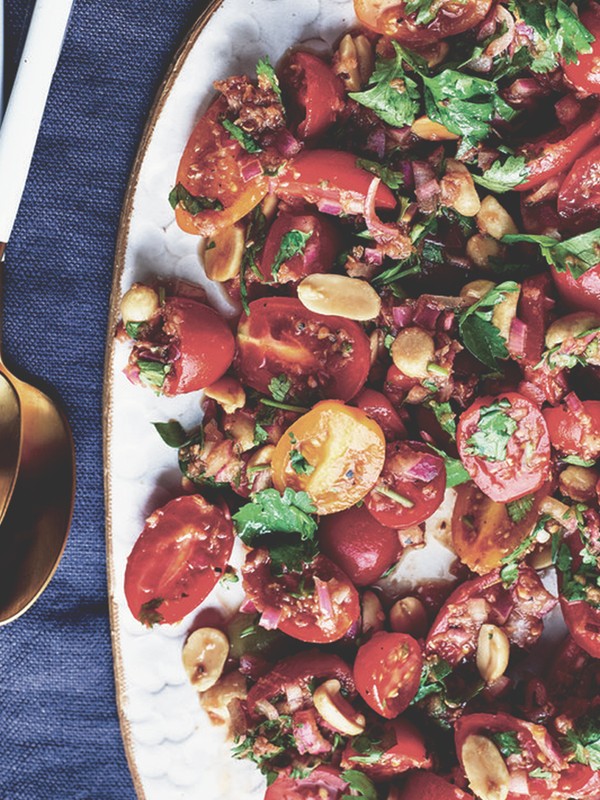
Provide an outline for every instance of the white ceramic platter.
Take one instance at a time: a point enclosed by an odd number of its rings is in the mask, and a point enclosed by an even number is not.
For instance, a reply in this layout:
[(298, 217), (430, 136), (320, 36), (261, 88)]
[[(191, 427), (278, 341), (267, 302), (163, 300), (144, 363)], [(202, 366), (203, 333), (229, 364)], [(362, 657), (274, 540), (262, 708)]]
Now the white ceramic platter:
[[(198, 252), (198, 238), (179, 231), (167, 198), (173, 185), (179, 158), (194, 125), (213, 97), (212, 81), (239, 73), (252, 73), (258, 59), (268, 55), (275, 64), (290, 46), (303, 42), (331, 47), (343, 30), (355, 25), (352, 0), (223, 0), (212, 5), (191, 31), (166, 79), (154, 107), (136, 160), (122, 217), (112, 295), (105, 388), (105, 473), (107, 513), (107, 552), (111, 618), (119, 710), (126, 749), (139, 800), (263, 800), (265, 782), (252, 763), (232, 760), (223, 730), (212, 726), (188, 683), (181, 661), (181, 648), (196, 615), (192, 614), (179, 625), (144, 628), (128, 611), (122, 587), (127, 557), (149, 514), (180, 492), (180, 477), (176, 452), (164, 445), (150, 423), (177, 418), (185, 427), (199, 423), (199, 393), (171, 399), (155, 397), (151, 392), (131, 385), (122, 373), (127, 357), (125, 346), (114, 341), (120, 296), (134, 283), (158, 276), (182, 277), (205, 285), (211, 302), (226, 313), (233, 313), (217, 286), (204, 277)], [(406, 592), (419, 577), (444, 578), (454, 555), (443, 545), (449, 534), (447, 523), (452, 497), (428, 524), (428, 548), (408, 553), (398, 569), (399, 589)], [(206, 604), (227, 616), (240, 604), (239, 587), (216, 587)]]

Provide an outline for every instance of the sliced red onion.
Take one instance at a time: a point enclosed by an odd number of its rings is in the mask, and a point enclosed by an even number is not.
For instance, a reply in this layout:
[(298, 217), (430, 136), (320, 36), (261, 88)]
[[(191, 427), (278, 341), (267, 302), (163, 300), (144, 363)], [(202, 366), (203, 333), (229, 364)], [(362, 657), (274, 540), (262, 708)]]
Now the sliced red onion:
[(486, 686), (486, 693), (490, 694), (494, 697), (498, 697), (508, 689), (512, 682), (505, 674), (492, 683)]
[(455, 313), (452, 311), (444, 311), (441, 318), (441, 329), (447, 332), (451, 330), (454, 324), (455, 318)]
[(317, 591), (317, 597), (322, 615), (327, 619), (331, 619), (334, 615), (334, 611), (329, 590), (328, 583), (315, 576), (314, 581)]
[(383, 262), (383, 253), (379, 250), (375, 248), (365, 248), (364, 254), (365, 262), (372, 265), (381, 266)]
[(410, 190), (414, 189), (414, 182), (415, 184), (412, 162), (408, 161), (402, 161), (400, 165), (399, 171), (401, 172), (403, 179), (403, 185), (405, 189)]
[(498, 598), (494, 603), (494, 623), (498, 625), (504, 624), (508, 619), (514, 608), (514, 602), (511, 594), (507, 592), (502, 592)]
[(574, 392), (570, 392), (565, 398), (565, 403), (568, 409), (573, 413), (579, 415), (585, 413), (585, 409), (581, 400), (577, 396)]
[(526, 341), (527, 340), (528, 328), (527, 324), (518, 318), (516, 316), (512, 321), (509, 334), (508, 345), (508, 349), (512, 356), (521, 357), (525, 355)]
[(130, 382), (137, 385), (140, 380), (140, 371), (138, 365), (127, 364), (123, 371), (124, 374)]
[(239, 609), (241, 613), (249, 614), (253, 614), (257, 613), (257, 609), (253, 601), (246, 597), (243, 601)]
[(428, 454), (422, 454), (419, 460), (409, 467), (404, 473), (408, 478), (428, 483), (440, 474), (442, 467), (442, 460), (436, 456)]
[(394, 324), (400, 328), (406, 327), (412, 322), (413, 316), (413, 310), (409, 305), (393, 306), (392, 313)]
[(242, 165), (241, 166), (241, 174), (244, 182), (248, 182), (253, 179), (263, 174), (263, 169), (261, 164), (258, 159), (254, 159)]
[(435, 329), (438, 320), (441, 314), (441, 309), (435, 307), (427, 304), (421, 304), (417, 306), (414, 314), (413, 321), (415, 324), (426, 329), (431, 330)]
[(495, 11), (497, 28), (506, 25), (506, 32), (490, 42), (484, 51), (484, 54), (493, 58), (506, 50), (513, 41), (515, 34), (515, 20), (511, 13), (503, 5), (497, 5)]
[(298, 154), (302, 148), (302, 145), (287, 128), (284, 128), (279, 131), (275, 140), (275, 146), (280, 154), (285, 157), (289, 158)]
[(317, 208), (323, 213), (337, 216), (341, 215), (342, 211), (342, 207), (340, 203), (329, 199), (322, 199), (317, 202)]
[(283, 610), (268, 606), (264, 610), (259, 621), (259, 625), (267, 630), (273, 630), (277, 628), (281, 618), (282, 612)]
[(436, 178), (435, 173), (431, 165), (425, 161), (414, 161), (412, 164), (415, 186), (415, 192), (419, 208), (425, 213), (431, 213), (436, 210), (437, 201), (441, 191), (440, 184)]
[(397, 243), (401, 235), (398, 227), (390, 224), (385, 224), (378, 218), (375, 207), (377, 192), (382, 180), (378, 177), (374, 177), (371, 182), (365, 199), (364, 210), (365, 221), (370, 234), (378, 243), (387, 248)]
[(505, 100), (513, 105), (520, 107), (531, 104), (533, 100), (541, 96), (545, 93), (543, 88), (535, 78), (519, 78), (512, 83), (503, 94)]

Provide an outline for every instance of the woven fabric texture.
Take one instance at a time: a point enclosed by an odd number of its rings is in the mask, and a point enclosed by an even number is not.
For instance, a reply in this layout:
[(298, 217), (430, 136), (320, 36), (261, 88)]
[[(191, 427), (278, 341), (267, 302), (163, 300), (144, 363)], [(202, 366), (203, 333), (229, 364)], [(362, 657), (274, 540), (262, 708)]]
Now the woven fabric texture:
[[(3, 349), (7, 364), (21, 378), (31, 374), (45, 379), (63, 399), (76, 441), (78, 483), (74, 519), (65, 553), (53, 580), (37, 604), (18, 620), (0, 630), (0, 712), (2, 723), (0, 754), (0, 800), (132, 800), (135, 796), (122, 745), (116, 709), (106, 589), (102, 447), (102, 390), (107, 313), (118, 222), (127, 181), (151, 103), (179, 43), (206, 3), (201, 0), (75, 0), (72, 18), (51, 91), (23, 201), (7, 251), (4, 306)], [(13, 73), (34, 0), (4, 0), (7, 84)]]

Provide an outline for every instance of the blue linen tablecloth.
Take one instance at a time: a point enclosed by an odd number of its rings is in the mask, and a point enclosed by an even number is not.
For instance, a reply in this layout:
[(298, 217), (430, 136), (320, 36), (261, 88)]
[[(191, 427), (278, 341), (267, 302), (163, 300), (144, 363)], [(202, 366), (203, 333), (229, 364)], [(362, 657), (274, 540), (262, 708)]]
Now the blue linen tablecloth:
[[(78, 485), (73, 524), (64, 556), (49, 587), (35, 606), (18, 620), (0, 630), (0, 800), (129, 800), (135, 797), (124, 754), (116, 713), (106, 588), (102, 455), (102, 389), (104, 348), (116, 233), (126, 184), (150, 105), (177, 46), (206, 3), (202, 0), (75, 0), (72, 17), (50, 96), (20, 212), (7, 250), (3, 343), (5, 360), (17, 375), (26, 377), (27, 371), (48, 381), (63, 398), (76, 440)], [(7, 84), (13, 72), (34, 0), (4, 0)]]

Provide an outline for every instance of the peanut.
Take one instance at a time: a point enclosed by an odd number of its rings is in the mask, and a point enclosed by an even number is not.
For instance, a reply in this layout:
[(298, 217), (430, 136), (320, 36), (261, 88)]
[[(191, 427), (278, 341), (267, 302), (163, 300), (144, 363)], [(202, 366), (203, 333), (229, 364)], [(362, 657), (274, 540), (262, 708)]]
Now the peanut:
[(421, 116), (414, 121), (411, 127), (412, 133), (422, 139), (428, 141), (445, 141), (458, 140), (459, 136), (449, 131), (443, 124), (436, 122), (425, 116)]
[(150, 319), (159, 307), (159, 298), (157, 292), (152, 288), (141, 283), (134, 283), (131, 287), (124, 295), (121, 301), (121, 314), (124, 324), (131, 322), (144, 322)]
[(434, 360), (435, 348), (433, 337), (426, 331), (417, 327), (409, 327), (401, 330), (392, 345), (391, 353), (394, 364), (407, 377), (422, 379), (428, 376), (428, 365)]
[(364, 321), (371, 320), (377, 317), (381, 309), (381, 299), (375, 290), (366, 282), (357, 278), (333, 274), (323, 274), (317, 273), (304, 278), (298, 286), (298, 297), (305, 307), (315, 313), (338, 316), (357, 321)]
[(335, 730), (343, 735), (354, 736), (364, 732), (366, 723), (364, 715), (356, 712), (349, 702), (340, 694), (341, 684), (337, 679), (329, 679), (322, 684), (314, 691), (313, 700), (316, 710), (325, 721)]
[(446, 163), (446, 172), (441, 181), (441, 200), (442, 204), (452, 208), (464, 216), (473, 217), (477, 215), (480, 210), (481, 204), (473, 179), (468, 169), (463, 163), (454, 159), (449, 159)]
[(189, 636), (184, 645), (182, 656), (183, 664), (191, 684), (200, 693), (204, 692), (214, 686), (222, 675), (223, 669), (229, 653), (229, 640), (223, 632), (215, 628), (206, 627), (197, 629)]
[(488, 268), (491, 260), (500, 258), (504, 251), (503, 246), (496, 240), (491, 237), (484, 234), (479, 233), (472, 236), (467, 242), (466, 249), (466, 253), (469, 259), (478, 267), (484, 269)]
[(499, 628), (492, 624), (483, 624), (479, 632), (476, 659), (477, 667), (482, 678), (488, 683), (492, 683), (502, 676), (505, 672), (509, 662), (510, 652), (510, 645), (506, 634)]
[(224, 409), (225, 413), (230, 414), (244, 406), (246, 401), (246, 395), (242, 386), (238, 380), (232, 377), (225, 376), (219, 379), (204, 390), (206, 397), (213, 399)]
[(482, 279), (467, 283), (460, 291), (460, 297), (468, 300), (471, 304), (481, 299), (497, 285), (492, 281)]
[(378, 596), (372, 591), (368, 590), (363, 593), (361, 602), (362, 618), (361, 632), (363, 636), (374, 633), (383, 629), (385, 620), (385, 614)]
[(482, 200), (479, 212), (476, 217), (478, 227), (481, 232), (490, 236), (497, 240), (501, 240), (504, 235), (518, 233), (518, 229), (512, 218), (500, 203), (492, 195), (488, 195)]
[(246, 229), (243, 223), (239, 222), (222, 231), (204, 242), (201, 250), (206, 274), (209, 279), (218, 282), (223, 282), (233, 279), (239, 274), (245, 249)]
[(573, 465), (569, 465), (559, 474), (559, 486), (561, 493), (569, 497), (579, 503), (585, 503), (594, 500), (596, 496), (596, 485), (600, 476), (596, 470), (586, 467)]
[(560, 344), (568, 339), (573, 338), (584, 333), (589, 330), (600, 327), (600, 316), (591, 311), (581, 311), (569, 314), (554, 321), (548, 328), (546, 332), (545, 341), (546, 347), (550, 349)]
[(416, 638), (423, 637), (427, 630), (428, 624), (426, 611), (422, 602), (417, 597), (407, 597), (399, 600), (392, 606), (389, 612), (390, 626), (392, 631), (400, 633), (406, 633)]
[(509, 790), (510, 776), (505, 762), (498, 748), (488, 737), (472, 734), (465, 739), (462, 748), (461, 757), (463, 765), (471, 790), (481, 800), (506, 800)]

